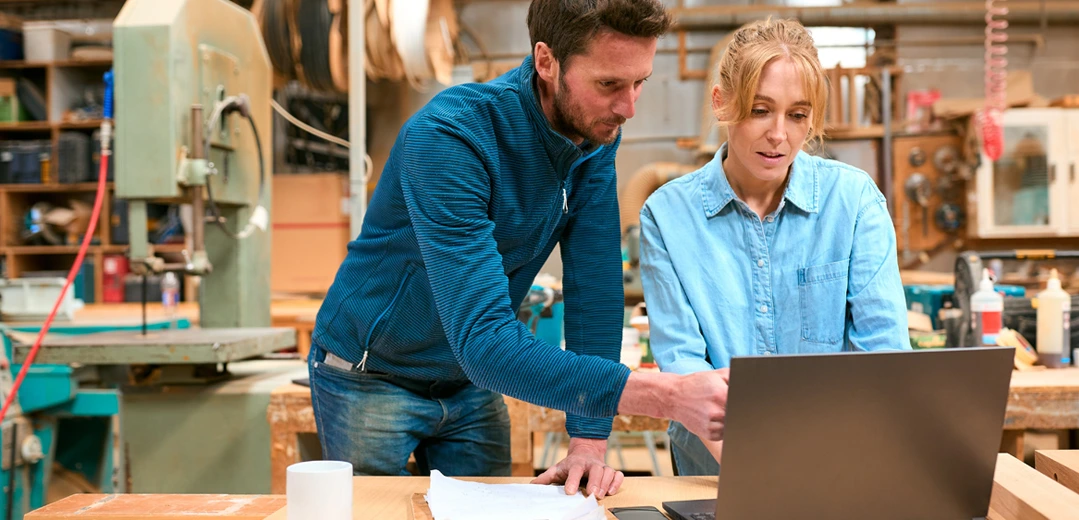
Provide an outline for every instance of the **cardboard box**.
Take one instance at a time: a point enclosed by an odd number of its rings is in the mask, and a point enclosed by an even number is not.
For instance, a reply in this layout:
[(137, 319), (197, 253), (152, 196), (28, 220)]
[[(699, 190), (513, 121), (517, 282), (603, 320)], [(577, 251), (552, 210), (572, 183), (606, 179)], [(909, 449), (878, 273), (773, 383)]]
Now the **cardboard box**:
[(271, 279), (271, 291), (281, 293), (323, 294), (327, 292), (347, 251), (347, 244), (351, 240), (348, 204), (348, 176), (344, 173), (320, 174), (279, 174), (273, 176)]

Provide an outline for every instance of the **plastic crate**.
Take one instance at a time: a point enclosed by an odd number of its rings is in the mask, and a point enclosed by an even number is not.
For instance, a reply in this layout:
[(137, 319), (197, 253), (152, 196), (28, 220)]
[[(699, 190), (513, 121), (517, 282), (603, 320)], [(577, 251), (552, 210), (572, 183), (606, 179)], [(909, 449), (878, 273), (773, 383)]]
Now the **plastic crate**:
[[(0, 313), (4, 320), (21, 321), (42, 320), (46, 318), (54, 305), (66, 280), (62, 278), (21, 278), (8, 280), (0, 280)], [(75, 298), (74, 291), (69, 289), (65, 294), (61, 305), (57, 313), (56, 319), (73, 320), (75, 312), (83, 307), (83, 302)]]
[(66, 60), (70, 56), (71, 40), (71, 34), (63, 30), (53, 21), (37, 21), (23, 23), (23, 44), (26, 61), (41, 62), (48, 62)]

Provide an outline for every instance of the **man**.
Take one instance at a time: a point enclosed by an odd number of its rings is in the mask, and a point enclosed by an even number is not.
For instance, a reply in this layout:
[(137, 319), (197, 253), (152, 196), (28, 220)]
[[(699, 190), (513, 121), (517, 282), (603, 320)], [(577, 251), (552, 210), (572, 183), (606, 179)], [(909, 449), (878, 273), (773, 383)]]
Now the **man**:
[[(437, 469), (448, 475), (508, 475), (510, 471), (509, 421), (502, 394), (565, 411), (571, 441), (567, 458), (536, 479), (537, 483), (565, 482), (567, 493), (575, 493), (586, 474), (588, 491), (600, 498), (619, 489), (623, 476), (603, 463), (613, 415), (620, 412), (676, 419), (701, 436), (720, 438), (726, 394), (725, 372), (714, 371), (685, 376), (656, 373), (633, 373), (618, 363), (624, 307), (614, 161), (622, 123), (634, 115), (634, 105), (651, 70), (658, 37), (667, 31), (672, 20), (658, 0), (533, 0), (527, 16), (533, 51), (520, 67), (491, 82), (453, 87), (439, 94), (407, 122), (400, 133), (375, 190), (360, 236), (353, 242), (318, 315), (309, 361), (313, 407), (325, 458), (350, 461), (358, 474), (401, 475), (412, 452), (422, 472)], [(566, 351), (538, 341), (516, 317), (516, 310), (556, 243), (562, 245)]]

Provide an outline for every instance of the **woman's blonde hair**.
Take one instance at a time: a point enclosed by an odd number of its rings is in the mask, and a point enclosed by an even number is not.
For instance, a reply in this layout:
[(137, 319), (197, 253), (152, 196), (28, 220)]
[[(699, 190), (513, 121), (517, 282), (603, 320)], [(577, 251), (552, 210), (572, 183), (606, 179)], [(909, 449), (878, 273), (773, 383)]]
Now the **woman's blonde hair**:
[(716, 78), (722, 101), (720, 124), (730, 125), (742, 122), (750, 116), (762, 72), (766, 65), (777, 58), (789, 58), (801, 72), (804, 91), (811, 106), (810, 128), (806, 142), (818, 140), (823, 136), (823, 132), (827, 91), (826, 79), (818, 58), (818, 54), (811, 35), (797, 20), (768, 19), (747, 24), (739, 28), (719, 61)]

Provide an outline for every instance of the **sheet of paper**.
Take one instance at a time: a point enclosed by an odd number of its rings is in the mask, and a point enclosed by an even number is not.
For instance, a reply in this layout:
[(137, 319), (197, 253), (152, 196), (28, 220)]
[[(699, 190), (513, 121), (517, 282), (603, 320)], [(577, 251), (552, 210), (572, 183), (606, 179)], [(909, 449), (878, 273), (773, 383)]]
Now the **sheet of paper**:
[(604, 508), (599, 505), (594, 496), (586, 498), (579, 492), (574, 495), (566, 495), (563, 486), (545, 486), (529, 484), (486, 484), (459, 480), (447, 477), (436, 470), (431, 473), (431, 485), (425, 497), (435, 520), (503, 520), (510, 518), (517, 520), (605, 520)]

